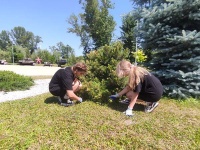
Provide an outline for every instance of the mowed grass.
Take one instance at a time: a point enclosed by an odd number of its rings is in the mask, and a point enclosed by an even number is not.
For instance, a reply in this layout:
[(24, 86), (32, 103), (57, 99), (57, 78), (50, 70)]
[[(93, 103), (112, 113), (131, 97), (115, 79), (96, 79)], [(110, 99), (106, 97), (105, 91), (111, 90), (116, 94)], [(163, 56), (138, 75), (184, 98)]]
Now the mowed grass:
[(143, 105), (135, 105), (134, 110), (135, 115), (131, 118), (127, 117), (122, 113), (127, 107), (127, 105), (116, 103), (111, 103), (107, 105), (102, 105), (89, 101), (69, 107), (63, 107), (57, 104), (57, 99), (49, 93), (46, 93), (38, 96), (9, 102), (0, 103), (0, 149), (4, 150), (7, 149), (20, 150), (24, 149), (35, 150), (66, 150), (120, 150), (153, 150), (157, 149), (164, 150), (196, 150), (200, 149), (200, 102), (194, 100), (183, 102), (168, 99), (164, 98), (160, 101), (160, 105), (151, 113), (143, 113)]

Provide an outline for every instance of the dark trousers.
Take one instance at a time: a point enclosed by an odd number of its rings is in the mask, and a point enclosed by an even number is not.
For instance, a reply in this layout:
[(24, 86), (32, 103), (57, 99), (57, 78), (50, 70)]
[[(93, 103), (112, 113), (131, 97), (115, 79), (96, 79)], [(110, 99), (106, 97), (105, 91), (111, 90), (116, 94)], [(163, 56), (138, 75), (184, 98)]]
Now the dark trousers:
[(60, 86), (51, 86), (53, 87), (49, 87), (49, 91), (52, 95), (56, 96), (60, 96), (61, 98), (62, 99), (63, 99), (66, 93), (66, 90), (61, 88)]

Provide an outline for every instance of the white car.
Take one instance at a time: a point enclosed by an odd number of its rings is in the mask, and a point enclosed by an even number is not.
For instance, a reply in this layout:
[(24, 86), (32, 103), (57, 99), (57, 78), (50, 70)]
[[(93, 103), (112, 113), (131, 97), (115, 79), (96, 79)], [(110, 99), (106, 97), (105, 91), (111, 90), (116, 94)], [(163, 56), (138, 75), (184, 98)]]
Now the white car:
[(7, 64), (7, 61), (5, 60), (0, 60), (0, 64), (5, 65)]

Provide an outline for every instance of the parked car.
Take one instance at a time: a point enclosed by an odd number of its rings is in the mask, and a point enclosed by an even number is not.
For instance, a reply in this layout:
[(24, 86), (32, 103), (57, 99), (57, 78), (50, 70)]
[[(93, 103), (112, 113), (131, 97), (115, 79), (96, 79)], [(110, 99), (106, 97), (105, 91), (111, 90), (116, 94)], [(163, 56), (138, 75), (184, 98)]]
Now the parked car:
[(66, 64), (68, 62), (64, 59), (62, 59), (57, 62), (58, 66), (58, 67), (62, 67), (61, 66)]
[(5, 60), (0, 60), (0, 64), (5, 65), (7, 64), (7, 61)]
[(27, 59), (20, 60), (18, 61), (19, 65), (35, 65), (35, 63), (32, 59), (31, 61), (31, 58), (25, 58)]
[(44, 66), (50, 66), (48, 67), (54, 66), (49, 62), (44, 62)]

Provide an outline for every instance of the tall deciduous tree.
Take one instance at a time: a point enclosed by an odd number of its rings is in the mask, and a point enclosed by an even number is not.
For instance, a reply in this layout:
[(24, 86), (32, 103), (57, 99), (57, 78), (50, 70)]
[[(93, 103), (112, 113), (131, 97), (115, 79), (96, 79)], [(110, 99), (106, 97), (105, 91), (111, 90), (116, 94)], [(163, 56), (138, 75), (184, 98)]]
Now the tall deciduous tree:
[(141, 18), (140, 27), (140, 32), (141, 38), (144, 40), (143, 44), (144, 48), (154, 50), (154, 55), (152, 60), (149, 66), (161, 80), (164, 86), (165, 92), (168, 96), (176, 97), (180, 98), (195, 97), (200, 97), (200, 31), (200, 0), (176, 0), (169, 3), (165, 3), (148, 9), (144, 8), (141, 12), (135, 14), (135, 16), (139, 16)]
[(33, 36), (35, 35), (31, 32), (27, 31), (26, 30), (24, 27), (14, 27), (14, 29), (12, 29), (10, 34), (11, 34), (12, 41), (13, 41), (15, 45), (19, 45), (25, 47), (29, 49), (31, 54), (33, 53), (36, 48), (37, 50), (37, 44), (41, 42), (42, 42), (41, 37), (37, 36)]
[(137, 20), (134, 19), (131, 14), (126, 14), (128, 15), (123, 16), (122, 21), (122, 26), (119, 28), (123, 31), (121, 31), (121, 36), (120, 38), (124, 44), (123, 46), (126, 50), (127, 47), (130, 51), (129, 54), (129, 60), (133, 62), (134, 60), (133, 55), (131, 53), (136, 51), (136, 38), (137, 40), (135, 33), (134, 35), (135, 28), (137, 25)]
[(67, 45), (65, 45), (61, 42), (59, 42), (59, 44), (58, 42), (56, 46), (54, 46), (50, 47), (50, 48), (52, 52), (55, 56), (57, 61), (61, 58), (60, 57), (64, 59), (67, 59), (67, 62), (70, 57), (75, 57), (75, 53), (73, 48), (71, 46)]
[(69, 28), (68, 27), (68, 32), (70, 33), (74, 33), (78, 36), (80, 37), (81, 43), (80, 47), (83, 47), (83, 51), (85, 51), (83, 53), (84, 55), (90, 52), (91, 49), (90, 48), (92, 44), (91, 39), (89, 35), (84, 28), (86, 27), (80, 24), (83, 22), (84, 22), (84, 18), (82, 14), (80, 14), (77, 16), (73, 14), (72, 14), (68, 20), (68, 23), (73, 27)]
[(35, 57), (32, 59), (35, 60), (38, 56), (41, 60), (42, 58), (42, 62), (49, 62), (53, 63), (52, 57), (51, 53), (47, 50), (44, 50), (38, 49), (35, 54)]
[(58, 50), (60, 51), (62, 58), (64, 58), (68, 60), (70, 56), (74, 55), (74, 51), (72, 47), (68, 45), (64, 45), (62, 42), (58, 42), (60, 43), (57, 43)]
[(11, 41), (9, 37), (9, 32), (4, 30), (2, 30), (0, 34), (0, 49), (5, 51), (8, 49), (5, 47), (10, 46), (11, 46)]
[(31, 55), (38, 47), (38, 44), (41, 42), (43, 42), (41, 37), (39, 36), (32, 36), (30, 40), (28, 45), (27, 46), (30, 50)]
[(72, 28), (68, 28), (68, 32), (76, 33), (76, 35), (80, 36), (81, 40), (81, 44), (84, 48), (84, 52), (83, 53), (85, 54), (89, 52), (93, 49), (96, 49), (107, 44), (110, 44), (112, 38), (112, 34), (116, 23), (114, 22), (113, 18), (110, 14), (109, 16), (109, 11), (112, 7), (110, 0), (101, 0), (99, 4), (99, 0), (86, 0), (85, 1), (81, 1), (79, 2), (83, 5), (84, 13), (79, 15), (77, 18), (74, 14), (69, 18), (68, 23), (72, 25)]

